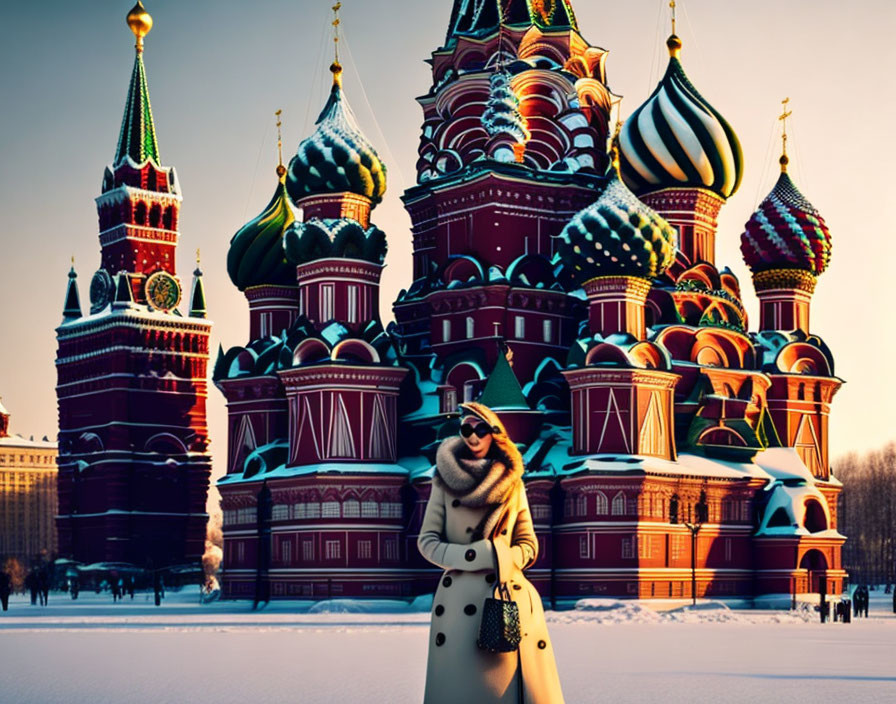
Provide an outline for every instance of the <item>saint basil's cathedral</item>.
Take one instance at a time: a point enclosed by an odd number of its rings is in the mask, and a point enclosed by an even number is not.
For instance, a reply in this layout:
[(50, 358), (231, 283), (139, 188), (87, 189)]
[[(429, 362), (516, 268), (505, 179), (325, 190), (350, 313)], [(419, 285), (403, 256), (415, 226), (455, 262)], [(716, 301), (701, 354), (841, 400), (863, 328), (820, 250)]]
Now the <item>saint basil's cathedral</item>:
[[(218, 354), (212, 377), (228, 408), (226, 473), (218, 482), (224, 516), (226, 597), (253, 598), (262, 589), (273, 598), (409, 597), (433, 591), (438, 574), (416, 551), (438, 443), (459, 431), (459, 402), (476, 400), (496, 410), (525, 457), (527, 490), (541, 554), (528, 576), (555, 605), (586, 597), (742, 597), (841, 590), (844, 578), (836, 512), (840, 483), (829, 473), (828, 407), (839, 386), (831, 353), (809, 326), (813, 289), (830, 260), (831, 237), (823, 219), (789, 177), (785, 143), (779, 180), (739, 235), (760, 303), (758, 330), (750, 331), (737, 276), (714, 261), (718, 213), (740, 185), (744, 159), (737, 135), (686, 76), (679, 37), (668, 38), (669, 66), (653, 94), (618, 128), (618, 98), (607, 88), (606, 52), (581, 36), (571, 0), (455, 0), (444, 45), (432, 54), (433, 87), (419, 101), (424, 113), (415, 184), (402, 197), (412, 221), (413, 263), (387, 326), (380, 319), (379, 289), (388, 237), (371, 219), (387, 188), (386, 167), (356, 122), (344, 90), (338, 52), (330, 94), (313, 130), (286, 165), (280, 160), (269, 205), (232, 237), (226, 270), (249, 304), (249, 341)], [(206, 482), (202, 363), (208, 331), (198, 275), (189, 316), (156, 306), (148, 285), (160, 271), (174, 278), (172, 258), (153, 254), (108, 261), (110, 307), (80, 319), (67, 311), (59, 342), (115, 312), (121, 294), (133, 315), (169, 333), (139, 338), (149, 360), (185, 363), (192, 358), (170, 345), (195, 345), (195, 370), (156, 370), (155, 383), (193, 385), (195, 406), (162, 434), (178, 447), (150, 478), (177, 475), (186, 488)], [(135, 217), (145, 191), (164, 209), (151, 237), (177, 238), (163, 214), (180, 200), (155, 154), (120, 152), (108, 179), (111, 194), (124, 177), (144, 180), (101, 203), (101, 217)], [(66, 431), (60, 475), (93, 472), (84, 435)], [(144, 122), (151, 119), (143, 73), (136, 78)], [(131, 446), (161, 439), (130, 431)], [(127, 220), (119, 235), (145, 232)]]

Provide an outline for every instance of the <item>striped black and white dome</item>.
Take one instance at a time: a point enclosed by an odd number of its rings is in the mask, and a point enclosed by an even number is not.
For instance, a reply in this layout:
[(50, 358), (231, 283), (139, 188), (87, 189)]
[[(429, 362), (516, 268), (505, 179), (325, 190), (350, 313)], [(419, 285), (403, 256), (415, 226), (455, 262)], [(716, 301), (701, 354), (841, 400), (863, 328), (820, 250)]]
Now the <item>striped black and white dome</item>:
[(689, 80), (680, 61), (681, 41), (674, 35), (669, 39), (670, 61), (664, 77), (652, 95), (626, 122), (620, 136), (622, 176), (627, 185), (639, 195), (667, 188), (705, 188), (726, 199), (735, 193), (741, 182), (743, 171), (743, 156), (740, 142), (730, 125), (700, 94)]

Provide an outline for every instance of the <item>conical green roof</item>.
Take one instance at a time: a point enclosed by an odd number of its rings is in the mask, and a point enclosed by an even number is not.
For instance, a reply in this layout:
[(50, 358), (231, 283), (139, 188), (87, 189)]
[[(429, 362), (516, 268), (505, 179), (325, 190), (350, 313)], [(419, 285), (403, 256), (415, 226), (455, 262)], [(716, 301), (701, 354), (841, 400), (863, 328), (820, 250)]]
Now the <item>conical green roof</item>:
[(82, 312), (77, 284), (77, 274), (73, 264), (68, 275), (69, 280), (68, 282), (64, 306), (63, 315), (65, 320), (72, 320), (82, 317)]
[(494, 369), (489, 377), (479, 402), (492, 409), (530, 409), (519, 382), (505, 354), (501, 352)]
[(151, 158), (158, 166), (160, 162), (159, 151), (151, 108), (145, 69), (141, 51), (136, 56), (130, 84), (114, 163), (117, 165), (128, 157), (136, 163), (142, 164)]
[(191, 299), (190, 316), (196, 318), (205, 318), (207, 315), (207, 308), (201, 269), (197, 265), (197, 269), (194, 272), (194, 279)]

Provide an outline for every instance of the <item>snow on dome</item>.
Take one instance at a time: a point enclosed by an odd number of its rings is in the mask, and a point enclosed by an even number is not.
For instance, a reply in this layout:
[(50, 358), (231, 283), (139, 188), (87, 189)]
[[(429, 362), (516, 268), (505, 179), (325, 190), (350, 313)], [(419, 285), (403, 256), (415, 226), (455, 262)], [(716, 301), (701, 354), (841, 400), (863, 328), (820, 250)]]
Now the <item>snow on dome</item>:
[(238, 231), (231, 241), (227, 262), (228, 272), (233, 283), (242, 291), (254, 286), (267, 285), (295, 285), (295, 269), (287, 262), (283, 249), (283, 236), (295, 220), (284, 183), (280, 181), (270, 202), (262, 212)]
[(769, 496), (757, 535), (774, 536), (814, 535), (820, 533), (828, 533), (831, 524), (830, 511), (824, 495), (812, 484), (803, 482), (775, 481), (766, 490)]
[(386, 190), (386, 169), (372, 145), (363, 134), (345, 97), (340, 80), (341, 68), (334, 64), (335, 78), (329, 100), (318, 118), (316, 131), (308, 138), (301, 142), (289, 166), (287, 188), (290, 196), (297, 202), (307, 196), (348, 192), (369, 198), (374, 204), (380, 203)]
[(679, 59), (681, 43), (674, 35), (668, 42), (671, 56), (665, 75), (652, 95), (626, 122), (620, 136), (622, 176), (628, 186), (639, 195), (667, 188), (705, 188), (726, 199), (737, 191), (743, 175), (743, 158), (741, 145), (731, 126), (700, 94), (688, 78)]
[(615, 170), (611, 166), (611, 176), (605, 191), (597, 201), (576, 215), (559, 236), (557, 259), (568, 265), (578, 285), (600, 276), (628, 276), (652, 279), (663, 273), (674, 261), (677, 233), (664, 219), (642, 202), (623, 184)]
[(741, 238), (741, 250), (746, 263), (754, 273), (775, 269), (797, 269), (818, 276), (826, 270), (830, 262), (832, 250), (832, 238), (824, 219), (814, 207), (802, 194), (784, 169), (772, 192), (763, 201), (747, 223)]

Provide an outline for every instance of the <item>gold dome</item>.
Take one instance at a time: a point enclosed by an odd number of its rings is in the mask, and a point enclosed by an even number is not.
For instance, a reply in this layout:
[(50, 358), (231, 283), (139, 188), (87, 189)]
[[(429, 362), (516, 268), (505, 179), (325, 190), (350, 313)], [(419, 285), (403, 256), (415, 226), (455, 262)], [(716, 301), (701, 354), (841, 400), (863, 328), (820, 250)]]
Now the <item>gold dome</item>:
[(146, 10), (141, 2), (138, 0), (137, 4), (134, 6), (127, 16), (127, 23), (137, 38), (137, 47), (138, 51), (142, 51), (143, 45), (143, 39), (151, 30), (153, 26), (153, 20), (150, 14)]
[(667, 46), (669, 50), (671, 57), (676, 58), (680, 57), (681, 50), (683, 45), (681, 39), (677, 35), (673, 34), (668, 38), (667, 42)]

